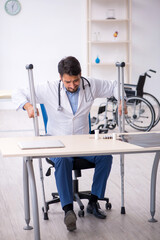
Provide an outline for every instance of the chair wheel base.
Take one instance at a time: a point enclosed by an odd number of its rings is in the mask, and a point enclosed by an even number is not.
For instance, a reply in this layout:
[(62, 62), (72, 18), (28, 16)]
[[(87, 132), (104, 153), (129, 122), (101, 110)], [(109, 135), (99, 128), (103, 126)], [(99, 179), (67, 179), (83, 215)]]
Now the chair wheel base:
[(80, 217), (84, 217), (84, 210), (79, 210), (78, 213), (79, 218)]
[(112, 204), (108, 202), (107, 204), (106, 202), (105, 208), (106, 206), (106, 210), (111, 210), (112, 206)]
[(152, 222), (153, 223), (158, 222), (158, 220), (156, 220), (153, 216), (152, 218), (148, 220), (148, 222)]
[(28, 225), (22, 228), (25, 230), (32, 230), (33, 228), (33, 227), (27, 224)]

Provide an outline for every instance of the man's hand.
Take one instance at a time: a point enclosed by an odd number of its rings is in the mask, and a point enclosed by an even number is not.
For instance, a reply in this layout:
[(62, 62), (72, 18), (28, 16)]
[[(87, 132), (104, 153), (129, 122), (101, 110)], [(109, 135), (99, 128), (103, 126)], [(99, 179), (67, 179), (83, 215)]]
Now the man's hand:
[[(27, 111), (29, 118), (34, 118), (34, 110), (33, 105), (28, 102), (29, 103), (27, 103), (22, 107)], [(39, 112), (37, 108), (37, 116), (39, 116)]]
[[(122, 113), (122, 102), (121, 100), (119, 107), (118, 108), (118, 112), (121, 117)], [(124, 101), (124, 114), (127, 114), (128, 113), (125, 99)]]

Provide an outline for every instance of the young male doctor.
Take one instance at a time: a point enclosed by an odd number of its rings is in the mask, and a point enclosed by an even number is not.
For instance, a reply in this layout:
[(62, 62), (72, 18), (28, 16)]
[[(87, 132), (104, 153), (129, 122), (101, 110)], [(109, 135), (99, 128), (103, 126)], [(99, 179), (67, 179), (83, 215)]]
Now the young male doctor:
[[(93, 79), (86, 79), (81, 76), (81, 67), (79, 61), (74, 57), (70, 56), (61, 60), (58, 65), (58, 71), (60, 75), (60, 81), (48, 82), (35, 86), (36, 102), (44, 104), (48, 115), (47, 133), (51, 135), (62, 135), (89, 134), (89, 127), (88, 116), (95, 98), (108, 98), (114, 95), (117, 99), (117, 82), (113, 81)], [(73, 208), (72, 177), (73, 157), (58, 157), (51, 160), (55, 163), (55, 175), (56, 183), (62, 207), (65, 213), (64, 222), (68, 231), (72, 231), (76, 229), (76, 222), (77, 218)], [(111, 154), (106, 156), (84, 156), (84, 158), (91, 162), (95, 163), (95, 169), (91, 191), (91, 196), (87, 206), (87, 212), (100, 219), (106, 219), (106, 214), (99, 209), (97, 200), (104, 197), (107, 180), (110, 173), (112, 162), (112, 158)], [(26, 110), (30, 118), (34, 117), (34, 111), (33, 107), (30, 103), (30, 97), (29, 90), (25, 89), (17, 90), (13, 93), (13, 100), (17, 105), (17, 109), (22, 108)], [(119, 112), (121, 112), (121, 107), (119, 107)]]

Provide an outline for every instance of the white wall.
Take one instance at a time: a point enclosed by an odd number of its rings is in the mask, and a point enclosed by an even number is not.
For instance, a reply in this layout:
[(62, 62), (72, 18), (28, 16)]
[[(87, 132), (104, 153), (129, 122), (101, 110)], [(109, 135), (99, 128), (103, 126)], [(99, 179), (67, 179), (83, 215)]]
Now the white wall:
[[(57, 71), (57, 65), (61, 58), (70, 55), (77, 57), (82, 64), (84, 75), (86, 70), (86, 17), (86, 1), (84, 0), (25, 0), (19, 0), (21, 4), (22, 8), (21, 12), (16, 16), (9, 16), (4, 10), (4, 5), (6, 0), (0, 1), (0, 70), (0, 89), (11, 89), (23, 86), (23, 87), (28, 85), (28, 76), (24, 66), (31, 62), (34, 66), (34, 77), (35, 81), (45, 81), (59, 78)], [(9, 106), (9, 103), (1, 102), (0, 108)]]
[[(87, 66), (86, 51), (87, 53), (86, 32), (86, 0), (20, 0), (22, 7), (21, 12), (16, 16), (9, 16), (4, 10), (4, 5), (6, 0), (0, 1), (0, 89), (10, 89), (28, 86), (28, 76), (24, 66), (29, 63), (33, 63), (34, 67), (34, 77), (35, 81), (45, 81), (59, 78), (57, 71), (57, 65), (60, 59), (71, 54), (78, 58), (82, 66), (84, 77), (86, 74)], [(145, 90), (151, 92), (160, 99), (159, 88), (160, 90), (160, 50), (159, 46), (160, 40), (160, 32), (159, 28), (160, 16), (159, 12), (160, 4), (160, 0), (132, 0), (132, 76), (133, 82), (136, 82), (139, 74), (150, 68), (157, 70), (157, 74), (153, 76), (151, 80), (149, 78)], [(0, 102), (0, 108), (13, 108), (12, 104), (8, 102)]]
[(145, 91), (149, 92), (156, 96), (160, 100), (160, 46), (159, 48), (160, 40), (160, 26), (159, 28), (160, 20), (160, 0), (132, 0), (132, 81), (135, 82), (137, 81), (139, 74), (144, 73), (146, 70), (152, 68), (158, 72), (155, 74), (151, 74), (153, 78), (147, 78), (145, 87)]

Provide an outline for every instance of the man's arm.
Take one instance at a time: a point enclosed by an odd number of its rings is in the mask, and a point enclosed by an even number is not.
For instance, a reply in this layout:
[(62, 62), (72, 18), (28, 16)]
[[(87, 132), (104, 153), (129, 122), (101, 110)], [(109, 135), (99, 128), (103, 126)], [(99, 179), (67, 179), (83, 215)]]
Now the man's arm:
[(15, 89), (12, 93), (12, 101), (15, 105), (16, 106), (16, 110), (23, 109), (24, 105), (29, 102), (30, 102), (30, 96), (28, 88), (24, 89)]
[[(34, 116), (34, 109), (33, 105), (28, 102), (23, 106), (23, 109), (27, 111), (29, 118), (33, 118)], [(39, 112), (37, 108), (37, 116), (39, 116)]]
[[(96, 86), (95, 91), (95, 97), (99, 97), (102, 98), (100, 97), (111, 98), (109, 97), (114, 96), (117, 100), (118, 98), (118, 85), (117, 81), (110, 81), (94, 79), (95, 85)], [(122, 115), (122, 103), (121, 101), (118, 107), (118, 111), (119, 115)], [(124, 101), (124, 113), (126, 114), (128, 113), (125, 99)], [(124, 94), (125, 96), (125, 93)]]
[[(119, 106), (118, 107), (118, 112), (121, 117), (122, 113), (122, 101), (121, 101)], [(124, 114), (127, 114), (128, 113), (127, 108), (126, 101), (124, 99)]]
[[(16, 107), (16, 110), (23, 109), (27, 110), (29, 117), (34, 117), (33, 110), (31, 110), (31, 103), (30, 105), (31, 100), (30, 96), (30, 92), (28, 88), (24, 88), (26, 89), (15, 89), (12, 93), (12, 100)], [(36, 103), (43, 103), (44, 101), (44, 96), (48, 96), (48, 88), (50, 91), (50, 88), (48, 86), (48, 82), (46, 83), (47, 82), (35, 85), (35, 93)]]
[(91, 83), (91, 87), (93, 92), (94, 98), (109, 98), (113, 96), (117, 99), (118, 97), (118, 92), (117, 81), (105, 80), (96, 79), (92, 78), (94, 79), (89, 79), (90, 83)]

